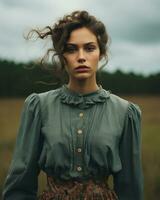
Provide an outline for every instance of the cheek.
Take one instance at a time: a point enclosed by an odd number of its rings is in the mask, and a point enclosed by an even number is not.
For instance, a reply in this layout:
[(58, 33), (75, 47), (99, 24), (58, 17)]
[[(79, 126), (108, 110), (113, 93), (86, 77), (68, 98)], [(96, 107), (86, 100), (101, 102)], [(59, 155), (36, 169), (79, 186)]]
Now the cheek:
[(66, 65), (70, 65), (69, 66), (73, 64), (73, 58), (71, 56), (67, 56), (66, 58), (65, 56), (65, 61)]
[(100, 59), (100, 51), (98, 50), (96, 51), (92, 54), (92, 59), (95, 61), (99, 61)]
[(92, 56), (91, 61), (96, 64), (100, 61), (100, 57), (99, 54), (94, 54), (96, 55)]
[(68, 72), (69, 73), (72, 69), (73, 64), (73, 60), (69, 57), (65, 57), (65, 68), (66, 72)]

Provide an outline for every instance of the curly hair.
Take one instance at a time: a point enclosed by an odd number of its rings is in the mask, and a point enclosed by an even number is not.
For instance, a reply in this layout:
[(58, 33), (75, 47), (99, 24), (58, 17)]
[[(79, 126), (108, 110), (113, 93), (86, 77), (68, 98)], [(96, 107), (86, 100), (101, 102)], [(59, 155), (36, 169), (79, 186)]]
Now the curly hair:
[(63, 54), (64, 52), (65, 46), (69, 38), (72, 31), (79, 28), (85, 27), (89, 29), (92, 33), (94, 33), (97, 39), (100, 51), (100, 56), (104, 58), (107, 64), (108, 60), (108, 49), (109, 37), (107, 33), (106, 29), (104, 25), (101, 21), (97, 20), (94, 16), (90, 15), (87, 11), (75, 11), (68, 15), (65, 15), (63, 18), (59, 19), (57, 23), (56, 23), (52, 26), (47, 26), (43, 29), (42, 30), (36, 29), (31, 30), (28, 35), (28, 39), (34, 35), (31, 34), (36, 33), (39, 39), (46, 39), (47, 37), (51, 37), (53, 47), (49, 49), (41, 60), (42, 64), (46, 62), (49, 58), (49, 54), (52, 53), (52, 57), (51, 58), (53, 66), (55, 66), (56, 61), (55, 57), (58, 56), (59, 61), (57, 66), (63, 70), (65, 65)]

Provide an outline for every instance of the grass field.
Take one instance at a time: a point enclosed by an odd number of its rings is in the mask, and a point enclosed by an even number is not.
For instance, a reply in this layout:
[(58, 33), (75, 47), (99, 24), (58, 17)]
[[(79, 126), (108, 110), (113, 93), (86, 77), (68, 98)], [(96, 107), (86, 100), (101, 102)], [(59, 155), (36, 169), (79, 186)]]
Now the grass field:
[[(145, 200), (156, 200), (160, 199), (160, 96), (135, 96), (131, 97), (126, 95), (124, 98), (138, 104), (141, 108), (142, 112), (142, 154), (143, 162), (144, 180)], [(2, 191), (2, 187), (6, 175), (12, 155), (16, 136), (19, 123), (21, 109), (23, 104), (24, 99), (0, 99), (0, 194)], [(44, 187), (45, 183), (44, 175), (42, 173), (39, 179), (40, 185), (40, 191)]]

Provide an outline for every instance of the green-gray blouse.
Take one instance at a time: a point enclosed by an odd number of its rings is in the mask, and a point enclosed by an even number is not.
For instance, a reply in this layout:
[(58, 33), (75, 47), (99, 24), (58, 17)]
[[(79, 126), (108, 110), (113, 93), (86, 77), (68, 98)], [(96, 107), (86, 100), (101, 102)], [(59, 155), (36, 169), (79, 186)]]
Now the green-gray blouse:
[(110, 93), (102, 88), (94, 92), (86, 94), (81, 94), (71, 91), (65, 85), (60, 88), (39, 94), (32, 94), (26, 99), (22, 113), (20, 126), (13, 158), (5, 183), (3, 193), (4, 200), (33, 200), (37, 199), (37, 178), (41, 169), (48, 175), (62, 180), (75, 179), (84, 180), (92, 178), (95, 179), (103, 179), (113, 174), (114, 188), (120, 200), (143, 200), (143, 181), (141, 163), (141, 147), (140, 124), (140, 110), (136, 105)]

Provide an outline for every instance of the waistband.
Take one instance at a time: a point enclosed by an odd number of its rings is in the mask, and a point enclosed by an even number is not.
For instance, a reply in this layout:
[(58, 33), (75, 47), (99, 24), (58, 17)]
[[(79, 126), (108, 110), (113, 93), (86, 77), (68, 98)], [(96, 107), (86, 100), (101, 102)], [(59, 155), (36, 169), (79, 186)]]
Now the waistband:
[(47, 176), (47, 187), (39, 197), (38, 199), (41, 200), (118, 200), (118, 198), (115, 192), (111, 189), (109, 187), (106, 180), (93, 180), (91, 179), (82, 181), (78, 180), (69, 180), (65, 181), (54, 179), (53, 177)]

